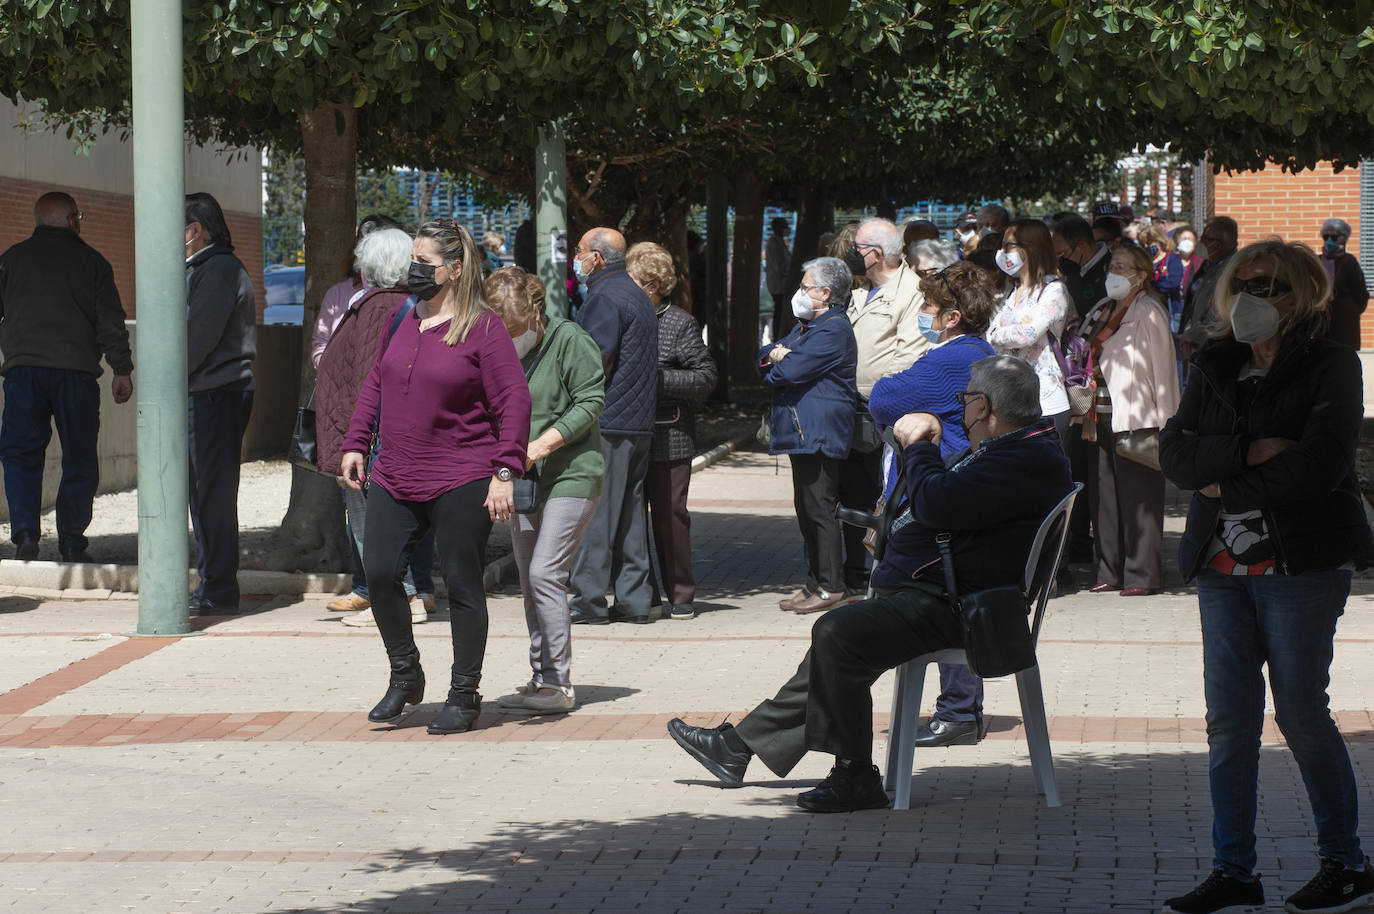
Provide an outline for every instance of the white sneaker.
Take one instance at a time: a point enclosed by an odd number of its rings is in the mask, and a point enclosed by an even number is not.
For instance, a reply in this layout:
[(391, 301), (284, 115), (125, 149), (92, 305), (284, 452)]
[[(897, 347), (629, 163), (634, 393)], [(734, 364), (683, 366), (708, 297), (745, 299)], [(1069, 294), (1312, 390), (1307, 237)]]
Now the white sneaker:
[(553, 686), (543, 685), (540, 689), (553, 689), (552, 694), (533, 694), (526, 697), (523, 703), (523, 708), (530, 711), (541, 712), (560, 712), (573, 710), (576, 704), (574, 689), (570, 686)]
[(353, 627), (375, 627), (376, 623), (374, 618), (372, 609), (368, 608), (354, 614), (343, 616), (340, 620), (343, 625)]
[(417, 595), (410, 598), (409, 605), (411, 616), (411, 620), (413, 624), (424, 623), (428, 621), (428, 612), (421, 598)]

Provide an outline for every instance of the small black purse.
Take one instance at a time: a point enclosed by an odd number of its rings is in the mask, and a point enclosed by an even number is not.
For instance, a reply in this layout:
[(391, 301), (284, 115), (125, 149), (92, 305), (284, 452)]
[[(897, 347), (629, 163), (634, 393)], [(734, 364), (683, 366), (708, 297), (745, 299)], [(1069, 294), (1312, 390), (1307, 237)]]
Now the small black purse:
[(287, 459), (292, 464), (318, 473), (317, 458), (318, 454), (316, 432), (315, 392), (313, 386), (306, 405), (298, 407), (291, 444), (288, 451)]
[(964, 649), (970, 671), (982, 678), (1005, 676), (1035, 666), (1036, 660), (1029, 624), (1030, 604), (1021, 587), (1009, 586), (990, 588), (960, 597), (955, 578), (950, 533), (939, 533), (936, 538), (942, 559), (946, 583), (947, 596), (952, 610), (960, 619)]

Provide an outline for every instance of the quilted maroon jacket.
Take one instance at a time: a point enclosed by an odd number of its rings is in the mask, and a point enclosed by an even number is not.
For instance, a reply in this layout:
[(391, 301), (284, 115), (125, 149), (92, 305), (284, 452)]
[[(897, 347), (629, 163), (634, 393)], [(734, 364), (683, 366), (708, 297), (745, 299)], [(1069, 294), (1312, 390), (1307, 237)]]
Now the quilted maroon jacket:
[(380, 340), (389, 328), (391, 315), (410, 293), (402, 289), (369, 289), (345, 312), (328, 343), (317, 370), (315, 396), (317, 456), (317, 467), (322, 474), (341, 475), (342, 447), (361, 388), (377, 358)]

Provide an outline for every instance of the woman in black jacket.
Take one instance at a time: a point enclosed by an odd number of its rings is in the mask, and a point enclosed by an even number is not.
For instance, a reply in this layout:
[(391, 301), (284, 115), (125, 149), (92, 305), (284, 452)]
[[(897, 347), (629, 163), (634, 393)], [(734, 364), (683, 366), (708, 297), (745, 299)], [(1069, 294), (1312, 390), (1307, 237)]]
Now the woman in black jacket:
[(626, 255), (627, 272), (649, 297), (658, 318), (658, 397), (650, 461), (645, 487), (664, 599), (670, 604), (667, 615), (680, 621), (694, 618), (695, 581), (691, 556), (690, 517), (687, 510), (692, 458), (695, 454), (695, 411), (716, 386), (717, 369), (703, 340), (699, 326), (688, 312), (666, 302), (677, 281), (672, 255), (662, 246), (645, 241), (632, 246)]
[(1198, 354), (1178, 411), (1161, 434), (1161, 463), (1166, 476), (1182, 488), (1194, 490), (1179, 561), (1185, 576), (1197, 579), (1203, 646), (1214, 842), (1213, 874), (1192, 892), (1166, 902), (1164, 911), (1203, 912), (1263, 903), (1262, 890), (1254, 874), (1258, 760), (1265, 704), (1261, 667), (1267, 665), (1277, 723), (1302, 772), (1316, 822), (1320, 873), (1288, 900), (1287, 911), (1345, 910), (1374, 898), (1374, 879), (1358, 838), (1356, 784), (1347, 749), (1329, 711), (1327, 691), (1335, 630), (1350, 590), (1351, 568), (1368, 565), (1374, 548), (1354, 470), (1363, 396), (1359, 359), (1353, 350), (1323, 338), (1329, 284), (1323, 267), (1307, 246), (1274, 240), (1248, 246), (1233, 256), (1219, 279), (1215, 336)]

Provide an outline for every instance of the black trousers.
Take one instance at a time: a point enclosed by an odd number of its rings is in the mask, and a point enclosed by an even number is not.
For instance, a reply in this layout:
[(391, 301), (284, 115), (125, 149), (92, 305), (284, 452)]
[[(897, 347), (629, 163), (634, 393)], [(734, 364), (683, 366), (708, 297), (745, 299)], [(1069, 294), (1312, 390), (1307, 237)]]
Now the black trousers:
[(364, 545), (364, 564), (374, 617), (390, 659), (402, 659), (416, 652), (409, 607), (402, 583), (415, 546), (430, 529), (437, 530), (436, 545), (448, 595), (454, 658), (452, 670), (455, 683), (470, 681), (474, 688), (480, 678), (488, 631), (488, 614), (483, 581), (484, 554), (492, 524), (484, 504), (490, 481), (485, 478), (465, 484), (430, 501), (399, 501), (379, 485), (369, 487)]
[(237, 576), (239, 561), (239, 533), (237, 508), (242, 442), (253, 407), (253, 390), (217, 390), (190, 394), (188, 401), (189, 501), (192, 526), (198, 550), (198, 595), (220, 605), (235, 605), (240, 598)]
[[(1071, 514), (1065, 561), (1087, 561), (1094, 556), (1094, 528), (1096, 519), (1091, 509), (1092, 497), (1081, 497), (1076, 500)], [(1072, 480), (1084, 484), (1084, 493), (1094, 493), (1097, 487), (1098, 449), (1096, 443), (1083, 439), (1083, 427), (1081, 423), (1070, 426), (1068, 448)]]
[(818, 453), (790, 455), (793, 482), (794, 504), (802, 537), (807, 567), (807, 586), (809, 590), (823, 589), (834, 595), (844, 590), (843, 554), (843, 536), (840, 522), (834, 514), (839, 500), (839, 470), (841, 461)]
[[(869, 453), (854, 450), (840, 463), (839, 488), (839, 500), (844, 506), (872, 513), (882, 492), (882, 471), (881, 466), (882, 448)], [(844, 580), (849, 589), (863, 592), (867, 587), (870, 556), (863, 544), (865, 529), (849, 525), (842, 525), (844, 544)]]
[(670, 604), (690, 604), (695, 600), (696, 585), (692, 561), (691, 523), (687, 502), (692, 473), (690, 457), (681, 460), (650, 462), (645, 484), (646, 503), (650, 518), (661, 583), (660, 593)]
[(1160, 589), (1163, 583), (1162, 553), (1165, 480), (1162, 472), (1115, 454), (1109, 420), (1098, 428), (1098, 481), (1096, 504), (1098, 561), (1097, 582), (1123, 588), (1137, 587)]
[(929, 651), (963, 646), (959, 624), (945, 599), (932, 591), (906, 589), (890, 594), (834, 609), (821, 616), (813, 626), (811, 647), (792, 679), (771, 699), (764, 701), (735, 726), (735, 731), (768, 768), (780, 777), (786, 776), (809, 749), (871, 764), (873, 739), (871, 686), (881, 674)]

